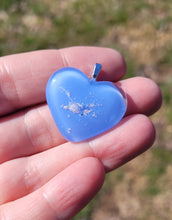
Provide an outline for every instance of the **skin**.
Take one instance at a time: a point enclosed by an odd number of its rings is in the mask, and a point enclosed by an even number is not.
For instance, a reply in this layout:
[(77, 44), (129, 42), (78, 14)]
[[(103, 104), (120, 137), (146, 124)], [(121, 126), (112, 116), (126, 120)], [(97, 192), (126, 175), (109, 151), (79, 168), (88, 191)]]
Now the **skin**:
[[(150, 79), (139, 77), (121, 80), (126, 71), (126, 65), (122, 56), (116, 51), (108, 48), (86, 47), (72, 47), (59, 50), (49, 50), (32, 52), (8, 56), (0, 58), (0, 101), (1, 105), (0, 110), (0, 220), (26, 220), (34, 219), (38, 220), (69, 219), (78, 213), (96, 194), (100, 189), (104, 181), (105, 173), (115, 169), (148, 149), (153, 144), (155, 137), (155, 131), (153, 125), (147, 116), (151, 115), (159, 109), (161, 105), (161, 93), (157, 85)], [(114, 82), (118, 82), (127, 95), (128, 101), (128, 106), (126, 114), (119, 124), (112, 129), (105, 133), (89, 140), (83, 142), (77, 143), (66, 142), (59, 132), (54, 123), (45, 100), (45, 89), (48, 78), (58, 69), (67, 66), (72, 66), (79, 69), (89, 76), (96, 62), (102, 64), (102, 70), (97, 80), (108, 80)]]

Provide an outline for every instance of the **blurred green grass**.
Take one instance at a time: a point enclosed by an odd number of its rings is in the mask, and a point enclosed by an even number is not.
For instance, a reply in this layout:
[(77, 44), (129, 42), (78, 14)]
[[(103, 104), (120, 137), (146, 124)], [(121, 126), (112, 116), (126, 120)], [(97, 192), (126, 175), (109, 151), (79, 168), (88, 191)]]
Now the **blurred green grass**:
[(168, 44), (170, 45), (167, 45), (167, 47), (164, 52), (164, 54), (160, 60), (159, 61), (160, 64), (170, 66), (172, 65), (172, 44)]
[(166, 150), (165, 150), (162, 148), (159, 147), (152, 150), (153, 155), (153, 159), (149, 165), (145, 173), (148, 177), (148, 184), (146, 189), (146, 193), (151, 196), (154, 196), (163, 191), (162, 187), (159, 183), (159, 179), (162, 178), (160, 177), (166, 173), (166, 169), (168, 166), (172, 161), (172, 154), (171, 154)]
[(10, 9), (13, 5), (18, 6), (19, 6), (22, 1), (23, 0), (1, 0), (0, 3), (0, 9), (2, 10), (6, 10)]
[[(134, 213), (128, 218), (124, 216), (122, 208), (114, 206), (119, 219), (151, 219), (149, 220), (159, 219), (160, 209), (155, 212), (152, 217), (152, 210), (157, 210), (153, 202), (156, 197), (163, 195), (164, 191), (161, 183), (163, 178), (167, 178), (167, 182), (164, 185), (167, 192), (170, 191), (167, 170), (172, 164), (172, 148), (164, 149), (168, 142), (171, 143), (171, 137), (172, 113), (171, 109), (172, 103), (172, 41), (171, 37), (172, 23), (172, 5), (170, 0), (151, 1), (147, 0), (133, 0), (129, 1), (123, 0), (111, 0), (107, 1), (101, 0), (90, 1), (82, 0), (57, 1), (35, 0), (24, 1), (20, 0), (0, 0), (0, 56), (40, 49), (59, 48), (76, 45), (87, 45), (111, 47), (120, 51), (126, 59), (127, 65), (127, 73), (125, 78), (137, 76), (143, 76), (150, 77), (158, 83), (162, 91), (164, 101), (163, 106), (158, 116), (153, 119), (157, 127), (157, 134), (159, 134), (159, 139), (154, 148), (139, 158), (120, 168), (107, 176), (106, 181), (102, 190), (92, 202), (81, 212), (73, 219), (93, 219), (93, 214), (99, 209), (105, 207), (109, 197), (115, 192), (115, 188), (119, 189), (124, 184), (127, 191), (125, 197), (129, 201), (136, 194), (130, 181), (126, 177), (128, 173), (133, 176), (132, 183), (137, 181), (137, 179), (143, 179), (147, 182), (138, 192), (136, 199), (138, 203), (143, 200), (145, 201), (142, 207), (138, 211), (142, 217), (137, 217)], [(170, 210), (163, 206), (166, 213), (165, 220), (169, 214)], [(148, 208), (146, 205), (151, 197), (152, 202)], [(120, 198), (116, 198), (116, 204), (121, 203)], [(107, 206), (107, 211), (111, 211)], [(139, 163), (139, 166), (134, 165)]]

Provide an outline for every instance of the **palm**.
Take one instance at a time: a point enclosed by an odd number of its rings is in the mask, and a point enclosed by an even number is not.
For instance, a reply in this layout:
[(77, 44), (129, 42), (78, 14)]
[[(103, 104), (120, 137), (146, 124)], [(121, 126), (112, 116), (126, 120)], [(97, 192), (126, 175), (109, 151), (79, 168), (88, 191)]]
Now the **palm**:
[(159, 107), (161, 103), (161, 97), (159, 89), (152, 81), (142, 78), (136, 78), (120, 81), (121, 86), (127, 94), (128, 98), (128, 107), (126, 117), (116, 126), (108, 132), (88, 141), (75, 144), (65, 141), (58, 131), (52, 119), (45, 101), (45, 89), (46, 83), (50, 75), (57, 69), (66, 65), (77, 67), (87, 74), (89, 74), (94, 64), (98, 62), (102, 64), (103, 68), (101, 79), (109, 80), (114, 82), (119, 80), (125, 73), (125, 65), (123, 60), (119, 54), (113, 50), (102, 48), (74, 47), (58, 51), (54, 50), (41, 51), (6, 57), (0, 59), (0, 99), (1, 105), (0, 112), (1, 116), (0, 123), (0, 164), (0, 218), (10, 219), (68, 219), (72, 217), (90, 201), (100, 188), (104, 180), (104, 173), (114, 169), (147, 149), (154, 142), (154, 129), (150, 121), (144, 114), (149, 115), (156, 111)]

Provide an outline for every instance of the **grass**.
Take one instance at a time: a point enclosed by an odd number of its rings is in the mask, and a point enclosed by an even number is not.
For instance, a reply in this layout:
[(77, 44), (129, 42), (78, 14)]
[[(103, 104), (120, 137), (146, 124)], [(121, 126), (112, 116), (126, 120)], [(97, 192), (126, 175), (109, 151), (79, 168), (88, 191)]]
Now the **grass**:
[(170, 124), (172, 125), (172, 112), (170, 108), (167, 113), (167, 117)]
[(160, 84), (161, 89), (163, 97), (164, 104), (168, 106), (170, 106), (172, 103), (172, 78), (170, 77), (169, 77), (167, 82), (165, 83)]
[(91, 217), (91, 215), (96, 205), (97, 199), (99, 198), (95, 197), (86, 207), (73, 218), (73, 220), (80, 220), (84, 219), (82, 220), (86, 219), (90, 219)]
[(19, 7), (22, 1), (23, 0), (1, 0), (0, 3), (0, 9), (3, 10), (7, 10), (11, 8), (11, 7), (15, 5), (15, 6)]
[[(13, 33), (11, 38), (9, 37), (10, 40), (16, 38), (20, 41), (20, 47), (14, 48), (10, 48), (11, 52), (22, 52), (24, 47), (26, 51), (27, 50), (33, 50), (39, 48), (45, 48), (53, 46), (56, 47), (62, 47), (74, 45), (82, 45), (80, 44), (89, 45), (87, 44), (94, 45), (98, 44), (105, 35), (107, 31), (115, 25), (125, 25), (129, 19), (129, 11), (124, 0), (119, 2), (120, 1), (110, 1), (105, 3), (104, 0), (98, 1), (84, 1), (78, 0), (73, 2), (69, 2), (68, 7), (64, 8), (62, 14), (58, 15), (61, 10), (57, 5), (57, 13), (50, 11), (50, 5), (43, 1), (32, 1), (25, 3), (27, 5), (29, 14), (35, 14), (41, 22), (45, 19), (49, 19), (52, 26), (50, 31), (46, 35), (44, 30), (38, 29), (32, 37), (32, 31), (22, 25), (21, 15), (23, 16), (27, 15), (25, 7), (21, 7), (22, 0), (4, 1), (6, 0), (0, 2), (0, 8), (6, 10), (10, 17), (8, 21), (12, 26), (20, 26), (20, 34), (17, 30)], [(44, 47), (42, 41), (41, 37), (43, 32), (47, 41)], [(6, 55), (6, 51), (3, 52), (3, 48), (1, 48), (2, 54)], [(37, 44), (42, 46), (35, 47)], [(11, 12), (11, 7), (13, 9)], [(27, 32), (28, 36), (25, 34)], [(18, 9), (20, 8), (20, 12)]]
[(134, 62), (134, 61), (127, 59), (126, 60), (127, 68), (127, 72), (125, 78), (130, 78), (135, 76), (137, 71), (137, 66)]
[[(151, 1), (145, 0), (133, 0), (129, 1), (123, 0), (110, 0), (106, 1), (102, 0), (89, 1), (85, 0), (61, 1), (32, 0), (28, 1), (18, 0), (0, 0), (0, 56), (14, 53), (23, 52), (40, 49), (59, 48), (76, 45), (107, 46), (119, 50), (125, 58), (127, 63), (127, 73), (125, 79), (139, 75), (139, 70), (143, 65), (147, 65), (143, 60), (147, 60), (148, 64), (158, 70), (152, 75), (146, 72), (146, 76), (156, 80), (159, 74), (158, 81), (162, 91), (164, 103), (160, 117), (155, 118), (155, 123), (164, 123), (164, 118), (168, 120), (167, 125), (172, 124), (172, 113), (171, 109), (172, 103), (172, 79), (170, 74), (166, 77), (167, 73), (171, 73), (172, 69), (172, 46), (171, 33), (172, 9), (170, 0)], [(126, 165), (117, 170), (113, 173), (108, 174), (103, 189), (93, 201), (73, 219), (92, 219), (92, 214), (97, 209), (104, 208), (108, 199), (106, 195), (111, 195), (117, 189), (121, 190), (121, 185), (126, 185), (122, 190), (126, 189), (126, 193), (125, 198), (130, 202), (130, 198), (135, 196), (135, 188), (132, 188), (132, 184), (136, 184), (138, 179), (147, 179), (147, 185), (142, 187), (144, 194), (141, 190), (137, 192), (137, 202), (144, 200), (143, 205), (139, 211), (143, 218), (134, 215), (126, 219), (133, 219), (138, 220), (146, 218), (150, 220), (159, 219), (160, 214), (158, 209), (156, 214), (154, 214), (155, 218), (151, 217), (152, 210), (156, 210), (154, 203), (149, 207), (146, 206), (147, 203), (163, 193), (161, 182), (162, 178), (167, 175), (167, 168), (172, 162), (172, 157), (171, 153), (162, 147), (156, 147), (147, 153), (152, 159), (150, 161), (140, 157), (140, 165), (138, 166), (137, 161), (132, 163), (137, 166)], [(126, 220), (122, 213), (118, 207), (116, 214), (120, 219)], [(122, 204), (123, 196), (116, 199), (116, 203)], [(161, 129), (161, 133), (165, 136), (166, 131)], [(128, 172), (132, 178), (127, 179)], [(143, 45), (142, 43), (144, 39), (148, 40)], [(170, 134), (167, 141), (171, 142)], [(165, 214), (168, 216), (169, 212), (165, 210)], [(101, 201), (105, 200), (102, 207)], [(166, 204), (170, 203), (167, 198)], [(147, 163), (145, 168), (143, 163)], [(30, 16), (27, 21), (27, 16)], [(124, 211), (127, 208), (123, 207)], [(166, 183), (169, 184), (170, 180)]]
[(148, 178), (148, 185), (145, 191), (146, 191), (147, 194), (151, 196), (154, 196), (160, 193), (164, 189), (161, 189), (161, 187), (159, 183), (160, 178), (164, 175), (165, 175), (167, 166), (170, 164), (171, 164), (172, 158), (172, 154), (160, 147), (158, 147), (152, 150), (153, 155), (153, 159), (149, 165), (149, 166), (145, 173)]
[(160, 19), (156, 19), (153, 23), (153, 24), (157, 30), (163, 30), (168, 29), (172, 21), (172, 16), (170, 15), (171, 16), (167, 16), (165, 17)]
[(168, 46), (167, 44), (167, 46), (164, 50), (164, 54), (162, 58), (159, 60), (159, 64), (163, 65), (170, 66), (172, 67), (172, 45), (170, 42)]
[(34, 14), (41, 16), (45, 16), (46, 13), (49, 12), (49, 8), (47, 4), (43, 3), (41, 2), (43, 1), (38, 1), (38, 2), (36, 5), (34, 1), (30, 1), (32, 2), (29, 4), (29, 6), (31, 10), (31, 12), (32, 10)]

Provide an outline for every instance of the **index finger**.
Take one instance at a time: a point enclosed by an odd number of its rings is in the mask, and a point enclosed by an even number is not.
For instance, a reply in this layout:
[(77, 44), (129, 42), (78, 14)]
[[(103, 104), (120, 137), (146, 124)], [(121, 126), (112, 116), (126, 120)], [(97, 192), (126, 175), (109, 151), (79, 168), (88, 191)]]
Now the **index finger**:
[(126, 70), (126, 66), (124, 60), (120, 54), (116, 51), (108, 48), (88, 47), (72, 47), (59, 50), (45, 50), (26, 53), (8, 56), (0, 58), (0, 101), (1, 105), (0, 112), (0, 116), (10, 113), (19, 109), (23, 108), (40, 103), (45, 102), (45, 89), (48, 79), (56, 70), (65, 66), (70, 66), (75, 67), (79, 69), (89, 76), (96, 62), (102, 64), (102, 70), (100, 74), (99, 79), (103, 80), (116, 81), (123, 77)]

